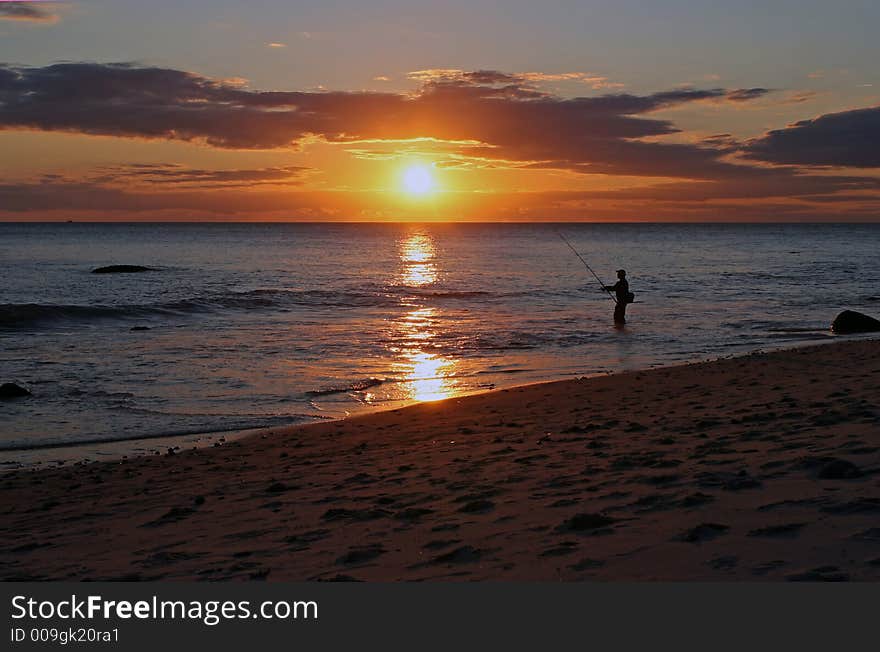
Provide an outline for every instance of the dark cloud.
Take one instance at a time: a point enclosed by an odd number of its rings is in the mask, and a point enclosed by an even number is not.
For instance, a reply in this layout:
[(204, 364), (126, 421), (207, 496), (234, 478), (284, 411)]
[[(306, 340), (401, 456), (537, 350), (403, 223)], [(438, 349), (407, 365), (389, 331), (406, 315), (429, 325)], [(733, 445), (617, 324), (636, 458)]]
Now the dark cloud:
[(532, 163), (590, 173), (707, 178), (724, 174), (751, 174), (749, 168), (718, 161), (720, 152), (709, 146), (646, 142), (640, 139), (679, 132), (671, 121), (649, 116), (652, 112), (694, 102), (758, 96), (758, 90), (678, 89), (646, 95), (619, 93), (589, 97), (563, 98), (540, 92), (517, 76), (493, 71), (428, 76), (418, 94), (410, 95), (392, 93), (251, 91), (234, 82), (212, 79), (184, 71), (126, 64), (64, 63), (41, 67), (0, 66), (0, 128), (53, 130), (105, 135), (204, 142), (215, 147), (248, 149), (296, 147), (306, 138), (318, 136), (330, 142), (342, 143), (370, 139), (405, 139), (425, 137), (482, 144), (461, 154)]
[(380, 123), (406, 99), (394, 94), (358, 93), (257, 92), (245, 90), (233, 83), (171, 69), (141, 67), (123, 64), (63, 63), (40, 68), (0, 66), (0, 128), (25, 128), (76, 132), (88, 134), (194, 141), (202, 141), (215, 147), (256, 149), (294, 146), (300, 140), (312, 134), (322, 135), (330, 140), (346, 140), (349, 129), (360, 133), (367, 124)]
[(521, 76), (493, 70), (481, 70), (477, 71), (464, 72), (462, 76), (465, 81), (474, 84), (488, 85), (499, 84), (510, 85), (520, 84), (524, 81)]
[(727, 93), (726, 97), (729, 101), (736, 102), (743, 102), (761, 98), (772, 91), (769, 89), (756, 87), (754, 88), (746, 88), (733, 90)]
[(39, 23), (54, 23), (58, 21), (59, 17), (50, 10), (50, 6), (45, 3), (29, 2), (2, 2), (0, 5), (0, 20), (11, 20), (32, 22)]
[(194, 188), (201, 187), (213, 188), (218, 187), (250, 187), (258, 185), (296, 185), (302, 182), (302, 177), (310, 168), (298, 166), (282, 166), (252, 169), (205, 169), (189, 168), (174, 164), (142, 164), (134, 163), (124, 166), (117, 166), (103, 169), (88, 179), (91, 183), (106, 184), (122, 183), (126, 185), (133, 183), (157, 186)]
[(814, 119), (801, 121), (783, 129), (770, 131), (762, 137), (750, 141), (743, 151), (748, 158), (779, 164), (869, 168), (880, 168), (880, 106), (823, 115)]
[(852, 199), (852, 192), (862, 192), (875, 194), (859, 196), (863, 199), (877, 198), (876, 194), (880, 189), (880, 179), (870, 177), (848, 176), (818, 176), (802, 174), (790, 169), (764, 170), (760, 175), (744, 178), (728, 178), (711, 181), (663, 183), (645, 187), (603, 191), (594, 191), (585, 196), (595, 198), (631, 200), (703, 202), (713, 200), (763, 200), (773, 198), (800, 198), (814, 202), (820, 195), (828, 202), (846, 203)]
[[(849, 207), (866, 213), (875, 205), (880, 181), (871, 177), (808, 174), (794, 166), (879, 166), (880, 107), (834, 114), (795, 124), (744, 144), (728, 134), (717, 134), (694, 143), (657, 140), (680, 131), (661, 111), (700, 102), (747, 102), (767, 95), (769, 89), (677, 89), (642, 95), (623, 93), (567, 98), (542, 92), (525, 76), (492, 71), (424, 71), (417, 93), (254, 91), (235, 81), (209, 78), (180, 70), (124, 64), (64, 63), (41, 67), (0, 66), (0, 129), (30, 129), (205, 143), (218, 148), (295, 148), (314, 137), (347, 145), (365, 157), (376, 142), (424, 138), (442, 139), (450, 165), (555, 169), (578, 173), (663, 178), (661, 185), (559, 196), (558, 205), (541, 204), (536, 193), (530, 210), (564, 217), (594, 201), (613, 208), (608, 216), (643, 210), (654, 202), (707, 219), (731, 210), (731, 205), (751, 201), (781, 213), (810, 212), (810, 206)], [(293, 166), (222, 170), (186, 168), (173, 165), (132, 164), (99, 170), (78, 180), (46, 176), (39, 183), (0, 186), (0, 206), (8, 211), (61, 210), (66, 204), (79, 210), (128, 211), (202, 210), (219, 214), (253, 211), (323, 211), (327, 205), (350, 215), (364, 205), (378, 215), (383, 206), (357, 192), (320, 195), (279, 187), (297, 185), (309, 170)], [(474, 214), (495, 218), (484, 209), (475, 206)], [(523, 200), (523, 193), (511, 193), (513, 203)], [(259, 185), (276, 186), (260, 193)], [(759, 165), (754, 160), (784, 165)]]

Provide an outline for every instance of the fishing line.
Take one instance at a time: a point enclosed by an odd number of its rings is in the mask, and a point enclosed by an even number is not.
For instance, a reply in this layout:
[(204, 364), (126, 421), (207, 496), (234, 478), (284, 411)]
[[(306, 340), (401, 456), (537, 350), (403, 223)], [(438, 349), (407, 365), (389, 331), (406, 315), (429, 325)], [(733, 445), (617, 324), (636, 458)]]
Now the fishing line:
[(557, 233), (560, 237), (580, 260), (587, 269), (599, 283), (603, 290), (608, 293), (609, 297), (616, 303), (618, 303), (617, 299), (610, 291), (606, 289), (606, 286), (581, 255), (577, 251), (561, 232), (557, 231)]

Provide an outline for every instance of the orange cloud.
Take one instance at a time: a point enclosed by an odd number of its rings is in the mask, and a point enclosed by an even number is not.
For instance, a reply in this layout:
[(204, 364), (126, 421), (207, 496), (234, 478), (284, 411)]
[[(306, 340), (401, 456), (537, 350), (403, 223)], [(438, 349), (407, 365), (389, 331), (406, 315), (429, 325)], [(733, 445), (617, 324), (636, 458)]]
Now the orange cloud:
[(32, 2), (2, 2), (0, 5), (0, 20), (21, 21), (42, 24), (52, 24), (56, 23), (60, 20), (60, 16), (51, 10), (56, 3)]
[[(131, 138), (193, 142), (225, 149), (301, 149), (319, 141), (359, 159), (385, 162), (406, 155), (428, 155), (445, 174), (515, 175), (538, 174), (575, 179), (642, 179), (637, 187), (561, 195), (555, 191), (526, 195), (513, 183), (475, 192), (440, 192), (446, 211), (469, 211), (468, 215), (492, 218), (506, 211), (564, 217), (580, 206), (622, 217), (653, 202), (686, 210), (691, 215), (744, 202), (795, 202), (800, 213), (817, 212), (820, 205), (868, 211), (878, 195), (878, 179), (868, 176), (809, 173), (815, 165), (880, 167), (869, 146), (875, 142), (876, 108), (818, 118), (743, 144), (725, 133), (693, 142), (667, 142), (681, 130), (670, 120), (657, 117), (659, 111), (713, 100), (745, 105), (768, 94), (768, 89), (679, 88), (647, 94), (611, 93), (571, 99), (540, 90), (521, 75), (494, 71), (419, 70), (421, 85), (416, 93), (375, 92), (251, 90), (243, 82), (214, 79), (180, 70), (123, 64), (65, 63), (42, 67), (0, 66), (0, 129), (56, 131)], [(62, 210), (65, 199), (82, 210), (182, 210), (200, 206), (207, 211), (227, 214), (246, 206), (269, 215), (283, 209), (282, 196), (293, 213), (331, 207), (343, 214), (389, 211), (390, 198), (346, 190), (354, 186), (339, 183), (337, 195), (284, 189), (301, 183), (310, 170), (299, 167), (266, 167), (221, 170), (157, 166), (122, 166), (77, 178), (44, 178), (38, 182), (0, 186), (0, 205), (8, 211)]]

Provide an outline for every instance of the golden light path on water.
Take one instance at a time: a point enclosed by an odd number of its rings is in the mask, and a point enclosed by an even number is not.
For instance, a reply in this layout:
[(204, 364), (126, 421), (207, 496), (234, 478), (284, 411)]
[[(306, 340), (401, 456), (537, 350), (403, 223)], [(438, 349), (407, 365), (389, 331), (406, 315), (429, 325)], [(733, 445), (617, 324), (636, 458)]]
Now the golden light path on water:
[[(398, 334), (395, 345), (389, 348), (396, 357), (392, 365), (396, 376), (402, 377), (403, 398), (419, 401), (434, 401), (448, 398), (456, 394), (455, 376), (458, 364), (458, 360), (440, 355), (435, 351), (434, 342), (442, 315), (437, 307), (419, 305), (417, 297), (403, 302), (406, 311), (396, 323)], [(399, 282), (404, 286), (422, 289), (437, 282), (439, 275), (435, 259), (436, 251), (434, 243), (429, 235), (422, 233), (408, 234), (401, 242), (399, 255), (400, 263)]]
[(437, 268), (433, 261), (435, 254), (435, 249), (432, 239), (424, 234), (414, 234), (403, 240), (400, 249), (400, 257), (402, 268), (401, 281), (403, 285), (414, 287), (421, 287), (429, 285), (437, 281)]

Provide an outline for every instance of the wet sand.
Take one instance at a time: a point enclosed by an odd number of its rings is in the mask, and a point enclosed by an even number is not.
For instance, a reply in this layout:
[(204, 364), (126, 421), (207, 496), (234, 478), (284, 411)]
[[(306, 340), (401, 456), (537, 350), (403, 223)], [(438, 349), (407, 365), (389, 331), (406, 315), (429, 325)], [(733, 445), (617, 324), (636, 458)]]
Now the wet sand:
[(277, 429), (220, 446), (166, 455), (0, 475), (0, 575), (2, 579), (413, 580), (880, 580), (880, 341), (852, 341), (675, 367), (520, 387), (324, 423)]

